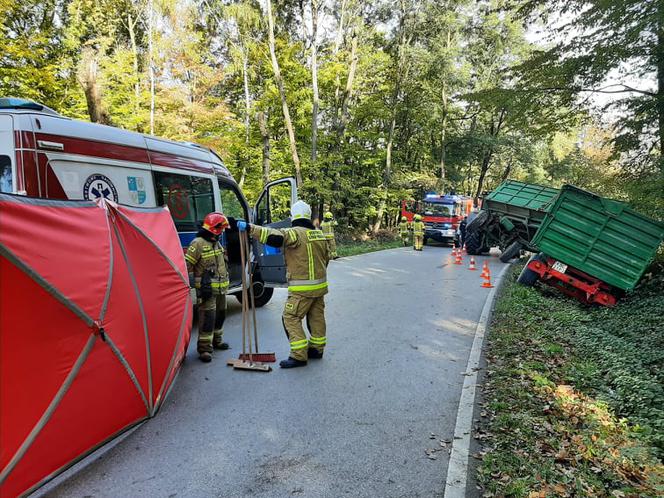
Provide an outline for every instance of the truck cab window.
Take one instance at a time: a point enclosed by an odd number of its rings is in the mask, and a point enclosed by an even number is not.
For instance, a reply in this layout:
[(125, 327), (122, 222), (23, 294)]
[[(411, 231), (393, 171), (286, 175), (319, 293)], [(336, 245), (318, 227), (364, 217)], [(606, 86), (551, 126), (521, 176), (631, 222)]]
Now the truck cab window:
[(13, 183), (12, 166), (10, 157), (6, 155), (0, 155), (0, 192), (11, 193), (13, 192)]

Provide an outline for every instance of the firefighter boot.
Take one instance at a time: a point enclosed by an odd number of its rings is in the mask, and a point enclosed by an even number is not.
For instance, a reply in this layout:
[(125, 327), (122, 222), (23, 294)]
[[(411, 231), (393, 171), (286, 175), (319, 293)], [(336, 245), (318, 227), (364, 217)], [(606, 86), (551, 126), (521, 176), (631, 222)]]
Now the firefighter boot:
[(199, 353), (199, 358), (201, 362), (207, 363), (211, 362), (212, 358), (212, 357), (211, 353), (207, 352), (201, 352), (203, 353)]
[(305, 366), (307, 365), (307, 361), (304, 361), (298, 360), (290, 357), (286, 360), (282, 360), (280, 363), (280, 367), (283, 368), (293, 368)]
[(308, 358), (311, 359), (322, 359), (323, 357), (323, 351), (313, 348), (309, 348), (308, 351)]

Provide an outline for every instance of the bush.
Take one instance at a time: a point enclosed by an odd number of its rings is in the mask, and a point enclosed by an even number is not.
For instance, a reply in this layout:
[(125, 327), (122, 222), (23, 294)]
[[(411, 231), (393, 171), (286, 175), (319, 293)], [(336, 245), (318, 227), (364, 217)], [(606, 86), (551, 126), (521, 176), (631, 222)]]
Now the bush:
[(399, 239), (399, 235), (393, 231), (385, 229), (382, 229), (377, 232), (373, 238), (377, 241), (382, 243), (395, 241)]

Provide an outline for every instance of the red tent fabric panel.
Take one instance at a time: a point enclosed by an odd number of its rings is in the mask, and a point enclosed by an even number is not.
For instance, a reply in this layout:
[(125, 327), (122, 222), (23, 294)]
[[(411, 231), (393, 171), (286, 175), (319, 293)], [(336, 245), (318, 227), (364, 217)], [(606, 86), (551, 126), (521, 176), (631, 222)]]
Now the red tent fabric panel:
[(146, 397), (149, 397), (149, 390), (147, 360), (147, 353), (142, 315), (131, 278), (115, 233), (113, 231), (112, 236), (115, 261), (111, 291), (105, 317), (103, 323), (105, 331), (108, 336), (118, 348), (131, 367)]
[[(154, 399), (171, 384), (189, 339), (192, 315), (187, 278), (178, 270), (185, 267), (179, 239), (167, 211), (151, 209), (137, 214), (127, 208), (128, 216), (139, 219), (144, 233), (120, 216), (115, 206), (27, 199), (0, 193), (0, 402), (0, 431), (2, 438), (0, 457), (0, 495), (10, 497), (22, 494), (131, 425), (155, 413)], [(152, 377), (152, 396), (148, 384)]]
[(0, 202), (0, 242), (15, 254), (20, 255), (20, 259), (29, 266), (90, 316), (98, 317), (108, 280), (108, 272), (110, 260), (109, 241), (107, 222), (104, 211), (93, 205), (70, 203), (81, 207), (64, 207), (39, 204), (30, 204), (24, 201)]
[(171, 260), (176, 266), (183, 276), (187, 277), (186, 263), (184, 259), (184, 253), (182, 249), (179, 237), (173, 237), (176, 229), (169, 211), (165, 209), (157, 211), (141, 211), (123, 206), (117, 206), (117, 209), (141, 230), (151, 238), (154, 242)]
[(141, 399), (125, 370), (111, 350), (98, 336), (88, 358), (81, 369), (49, 421), (37, 437), (30, 448), (3, 485), (2, 492), (10, 496), (21, 490), (17, 483), (29, 482), (33, 476), (48, 476), (78, 457), (128, 426), (144, 418), (148, 415)]
[(0, 471), (4, 468), (44, 413), (69, 373), (92, 331), (65, 306), (51, 298), (44, 289), (4, 258), (0, 256), (0, 295), (2, 300), (0, 314), (0, 433), (2, 443), (0, 447)]
[[(121, 218), (116, 218), (116, 224), (131, 265), (130, 269), (139, 285), (141, 299), (144, 309), (157, 311), (147, 316), (147, 321), (152, 372), (153, 392), (153, 400), (157, 397), (168, 374), (167, 370), (171, 362), (179, 335), (185, 331), (183, 327), (183, 316), (191, 314), (185, 307), (189, 293), (189, 285), (183, 281), (182, 277), (147, 239), (133, 228), (131, 224)], [(185, 320), (184, 327), (188, 328), (188, 324)]]

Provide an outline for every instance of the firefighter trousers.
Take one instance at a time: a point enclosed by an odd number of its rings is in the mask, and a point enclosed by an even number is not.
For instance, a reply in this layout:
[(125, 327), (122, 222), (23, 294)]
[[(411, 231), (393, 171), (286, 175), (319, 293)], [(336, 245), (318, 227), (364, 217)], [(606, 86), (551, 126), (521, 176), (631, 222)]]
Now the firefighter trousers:
[(212, 353), (213, 349), (213, 345), (220, 345), (223, 341), (223, 326), (226, 315), (226, 294), (215, 295), (203, 301), (199, 306), (199, 317), (197, 350), (199, 354), (205, 352)]
[[(326, 343), (326, 329), (324, 296), (313, 297), (291, 294), (287, 299), (282, 317), (284, 328), (290, 344), (290, 357), (302, 361), (308, 361), (308, 348), (313, 348), (323, 353)], [(308, 340), (301, 322), (306, 318), (310, 337)]]
[(404, 247), (409, 245), (409, 236), (408, 232), (403, 233), (403, 231), (400, 235)]
[(418, 234), (414, 235), (414, 249), (417, 250), (421, 250), (423, 247), (423, 243), (424, 237), (423, 233), (422, 235)]

